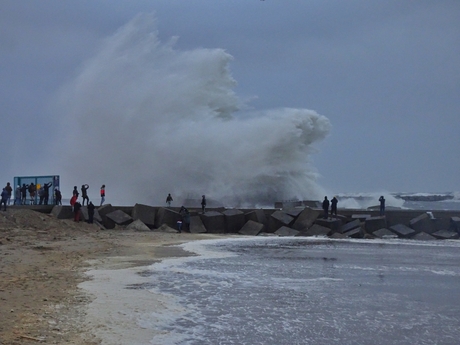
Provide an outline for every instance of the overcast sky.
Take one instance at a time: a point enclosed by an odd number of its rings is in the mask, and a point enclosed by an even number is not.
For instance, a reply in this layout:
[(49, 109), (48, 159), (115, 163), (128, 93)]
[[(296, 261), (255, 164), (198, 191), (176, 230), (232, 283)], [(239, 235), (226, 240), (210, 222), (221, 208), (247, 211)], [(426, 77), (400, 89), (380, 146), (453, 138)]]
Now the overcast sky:
[[(0, 121), (2, 133), (0, 180), (6, 183), (16, 176), (60, 174), (62, 180), (66, 178), (58, 160), (53, 161), (53, 148), (65, 142), (72, 129), (63, 130), (53, 110), (60, 90), (79, 75), (87, 61), (98, 53), (104, 41), (140, 13), (155, 13), (159, 38), (165, 43), (173, 36), (179, 37), (174, 49), (186, 51), (198, 48), (221, 48), (231, 55), (230, 71), (237, 84), (234, 90), (240, 99), (245, 100), (247, 108), (257, 111), (284, 107), (310, 109), (328, 118), (332, 127), (327, 137), (314, 146), (319, 150), (310, 157), (320, 176), (317, 182), (330, 193), (387, 191), (392, 192), (443, 192), (460, 190), (460, 1), (362, 0), (358, 1), (260, 0), (128, 1), (2, 0), (0, 15)], [(84, 160), (76, 163), (75, 169), (86, 169)], [(72, 185), (86, 182), (68, 181)], [(83, 136), (80, 145), (86, 145)]]

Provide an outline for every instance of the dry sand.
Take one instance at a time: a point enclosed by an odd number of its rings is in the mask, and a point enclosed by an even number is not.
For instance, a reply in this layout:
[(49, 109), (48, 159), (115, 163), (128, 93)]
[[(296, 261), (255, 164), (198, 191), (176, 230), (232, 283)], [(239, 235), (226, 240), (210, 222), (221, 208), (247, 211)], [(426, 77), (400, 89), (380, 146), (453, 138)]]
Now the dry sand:
[[(165, 302), (159, 298), (145, 298), (145, 290), (119, 288), (125, 286), (128, 276), (132, 284), (141, 284), (143, 280), (142, 272), (146, 266), (164, 258), (192, 255), (172, 245), (199, 239), (222, 238), (222, 235), (154, 232), (135, 232), (117, 228), (113, 230), (100, 230), (97, 226), (69, 220), (59, 220), (50, 215), (43, 214), (30, 210), (9, 208), (6, 212), (0, 211), (0, 345), (13, 344), (123, 344), (141, 343), (151, 338), (151, 331), (137, 329), (134, 317), (123, 313), (123, 308), (112, 308), (117, 303), (129, 303), (129, 309), (139, 313), (139, 317), (148, 310), (159, 309)], [(91, 291), (104, 291), (96, 296)]]

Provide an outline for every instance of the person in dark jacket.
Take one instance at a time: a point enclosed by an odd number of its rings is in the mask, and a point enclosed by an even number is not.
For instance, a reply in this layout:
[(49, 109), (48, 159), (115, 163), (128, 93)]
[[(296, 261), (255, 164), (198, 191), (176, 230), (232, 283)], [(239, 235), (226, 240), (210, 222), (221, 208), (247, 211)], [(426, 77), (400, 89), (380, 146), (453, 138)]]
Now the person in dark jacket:
[(380, 204), (380, 216), (383, 216), (385, 213), (385, 200), (384, 196), (380, 196), (379, 200)]
[(88, 223), (91, 224), (93, 223), (95, 208), (94, 204), (91, 202), (89, 202), (88, 206), (87, 204), (88, 214)]
[(89, 202), (89, 199), (87, 193), (87, 189), (89, 189), (89, 185), (88, 184), (84, 184), (84, 186), (83, 184), (81, 188), (82, 196), (82, 205), (83, 207), (86, 199), (87, 202), (87, 206)]
[(54, 193), (55, 206), (56, 205), (62, 205), (62, 195), (59, 189), (56, 186)]
[(35, 204), (36, 189), (36, 185), (35, 187), (34, 183), (31, 183), (28, 188), (30, 199), (30, 203), (31, 205)]
[(333, 215), (337, 216), (337, 209), (338, 199), (334, 196), (331, 200), (331, 216)]
[(205, 195), (202, 195), (202, 202), (201, 200), (202, 211), (203, 215), (205, 213), (206, 203), (206, 199)]
[(79, 222), (80, 218), (80, 214), (81, 206), (82, 206), (77, 200), (73, 206), (74, 216), (74, 220), (75, 222)]
[(169, 207), (171, 206), (171, 201), (172, 203), (173, 199), (170, 193), (169, 193), (166, 199), (166, 202)]
[(78, 186), (74, 186), (74, 188), (72, 192), (72, 196), (76, 196), (76, 199), (78, 199), (79, 193), (77, 187)]
[(0, 208), (1, 208), (2, 203), (4, 206), (4, 211), (6, 211), (7, 202), (8, 198), (8, 193), (6, 189), (7, 188), (3, 188), (1, 195)]
[(21, 194), (22, 198), (21, 200), (21, 204), (24, 205), (26, 204), (27, 193), (29, 185), (23, 184), (21, 188)]
[(323, 218), (326, 219), (328, 218), (329, 207), (330, 203), (328, 199), (327, 200), (327, 196), (325, 196), (323, 201), (322, 206), (324, 213), (324, 214)]
[(44, 205), (48, 205), (49, 199), (49, 189), (53, 184), (54, 183), (50, 182), (43, 185), (44, 193)]
[(12, 188), (10, 184), (10, 182), (8, 182), (5, 188), (8, 194), (7, 204), (10, 205), (11, 198), (13, 189)]
[(188, 209), (183, 206), (181, 206), (179, 213), (181, 215), (183, 224), (184, 224), (184, 230), (188, 230), (190, 233), (190, 214), (188, 210)]

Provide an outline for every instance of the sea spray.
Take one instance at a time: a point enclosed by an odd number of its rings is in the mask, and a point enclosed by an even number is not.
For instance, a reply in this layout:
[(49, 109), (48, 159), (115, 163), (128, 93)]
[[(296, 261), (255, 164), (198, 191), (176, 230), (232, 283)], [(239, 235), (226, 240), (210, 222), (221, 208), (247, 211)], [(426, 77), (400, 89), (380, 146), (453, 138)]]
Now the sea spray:
[(96, 188), (103, 184), (107, 185), (107, 201), (122, 204), (142, 203), (163, 204), (168, 193), (172, 193), (177, 206), (187, 197), (198, 198), (205, 193), (209, 198), (230, 206), (273, 205), (273, 201), (287, 199), (320, 199), (324, 193), (317, 183), (317, 173), (308, 158), (315, 150), (314, 145), (328, 134), (330, 127), (328, 119), (312, 110), (287, 108), (245, 112), (238, 110), (246, 107), (233, 90), (236, 84), (228, 67), (233, 57), (222, 49), (198, 49), (183, 51), (175, 48), (176, 37), (165, 43), (159, 40), (153, 15), (140, 14), (104, 41), (98, 53), (92, 58), (84, 63), (78, 76), (62, 89), (57, 107), (62, 119), (62, 133), (67, 133), (58, 152), (65, 169), (65, 179), (70, 185), (88, 183)]

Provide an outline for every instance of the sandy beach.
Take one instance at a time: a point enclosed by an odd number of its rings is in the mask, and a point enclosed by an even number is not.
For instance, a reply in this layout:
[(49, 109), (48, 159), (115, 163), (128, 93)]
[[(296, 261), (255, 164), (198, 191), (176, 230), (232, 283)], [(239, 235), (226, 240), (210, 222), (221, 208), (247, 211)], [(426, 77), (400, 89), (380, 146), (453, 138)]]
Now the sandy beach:
[[(135, 232), (117, 228), (110, 230), (100, 230), (97, 226), (69, 220), (59, 220), (50, 215), (28, 210), (10, 209), (0, 215), (0, 344), (38, 344), (146, 344), (151, 338), (152, 332), (138, 326), (144, 312), (155, 310), (160, 311), (165, 302), (155, 296), (144, 297), (150, 292), (142, 289), (126, 288), (126, 284), (142, 284), (146, 278), (143, 273), (148, 265), (166, 258), (193, 255), (173, 245), (201, 239), (223, 238), (225, 235), (153, 232)], [(135, 316), (123, 314), (115, 305), (129, 305)]]

